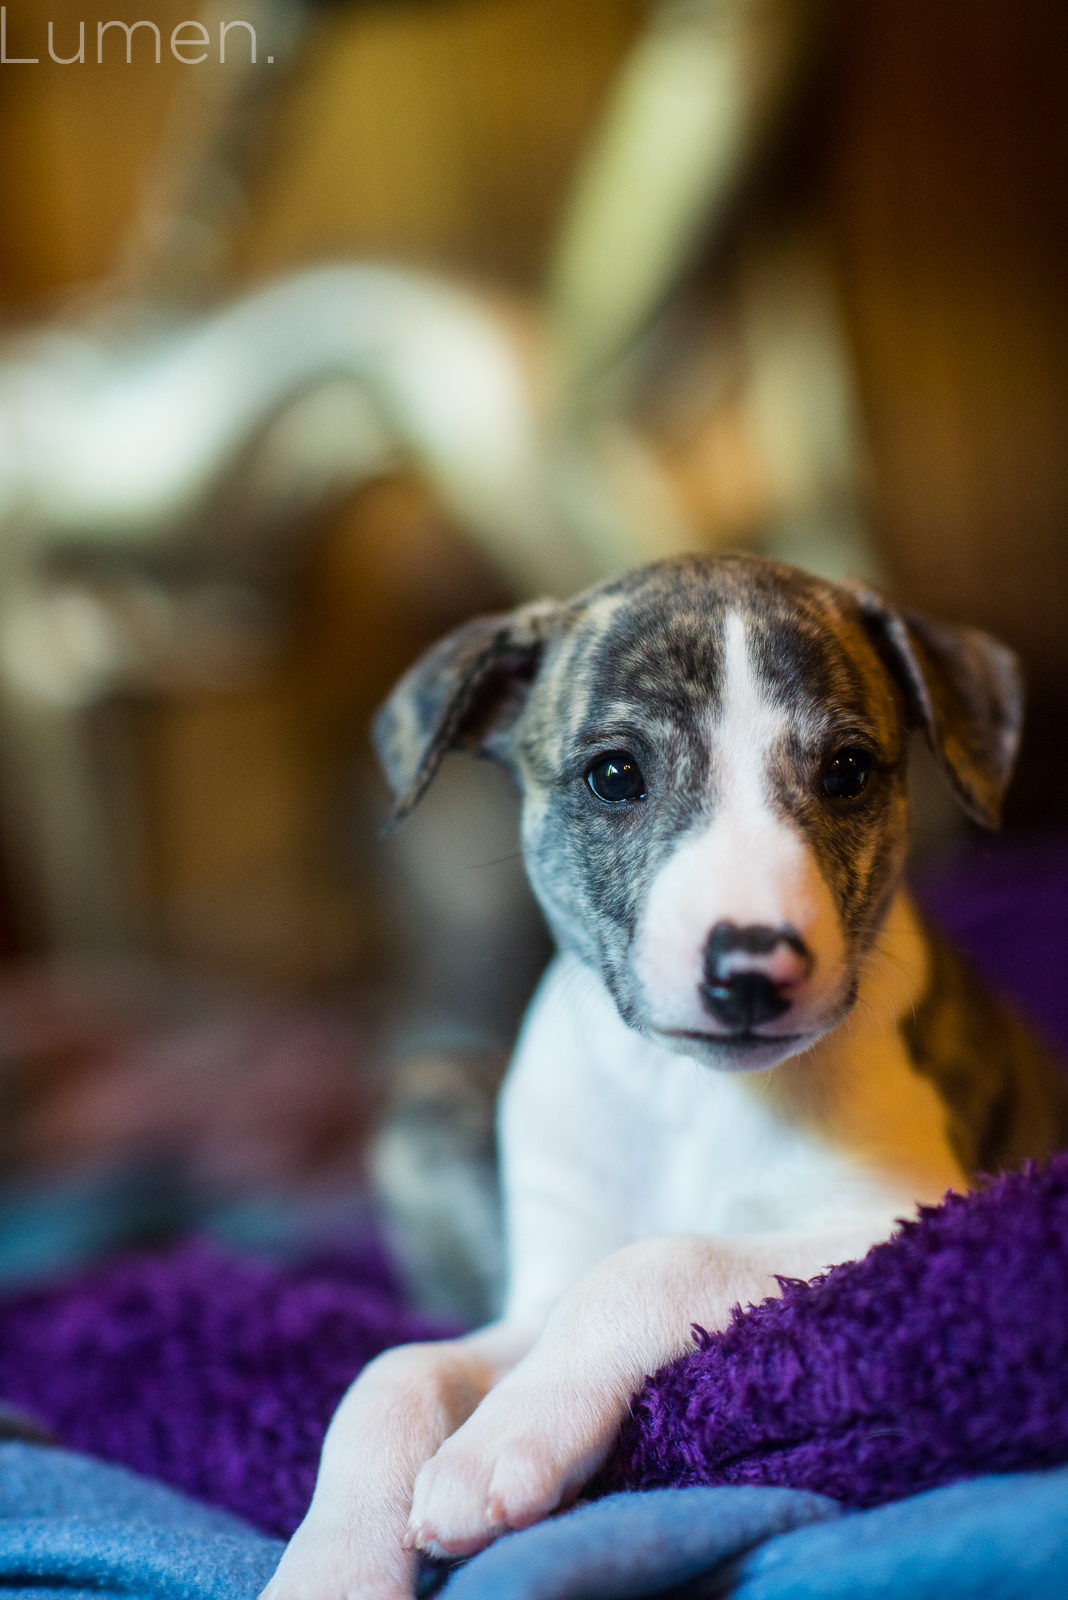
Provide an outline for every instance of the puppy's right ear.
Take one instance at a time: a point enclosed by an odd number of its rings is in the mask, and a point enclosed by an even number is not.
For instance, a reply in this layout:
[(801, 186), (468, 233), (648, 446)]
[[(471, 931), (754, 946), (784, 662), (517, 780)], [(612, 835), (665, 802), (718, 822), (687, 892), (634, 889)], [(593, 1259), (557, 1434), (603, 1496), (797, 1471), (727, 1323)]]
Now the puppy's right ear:
[(447, 752), (466, 748), (491, 755), (502, 753), (506, 735), (522, 709), (559, 609), (555, 602), (545, 601), (522, 606), (514, 612), (472, 619), (439, 642), (404, 675), (375, 716), (372, 726), (373, 741), (394, 799), (383, 829), (387, 832), (407, 816), (425, 792)]
[(905, 691), (913, 724), (924, 729), (932, 752), (945, 772), (962, 807), (973, 820), (986, 828), (997, 829), (1004, 792), (1010, 779), (1020, 739), (1023, 713), (1023, 687), (1019, 661), (1009, 648), (981, 630), (942, 623), (913, 612), (899, 611), (864, 585), (849, 585), (870, 636)]

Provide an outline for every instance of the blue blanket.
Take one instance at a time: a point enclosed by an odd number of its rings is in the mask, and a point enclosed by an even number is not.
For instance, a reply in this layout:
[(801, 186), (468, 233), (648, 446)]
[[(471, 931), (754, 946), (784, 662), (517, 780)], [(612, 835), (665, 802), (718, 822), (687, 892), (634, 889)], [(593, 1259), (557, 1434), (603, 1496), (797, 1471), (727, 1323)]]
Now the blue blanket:
[(112, 1600), (251, 1600), (269, 1579), (284, 1548), (283, 1542), (259, 1533), (229, 1514), (200, 1504), (129, 1471), (63, 1450), (19, 1443), (0, 1444), (0, 1595), (25, 1600)]
[(833, 1501), (799, 1491), (753, 1487), (674, 1489), (615, 1495), (502, 1540), (459, 1570), (445, 1587), (444, 1600), (628, 1600), (668, 1589), (694, 1598), (731, 1595), (731, 1600), (946, 1600), (1063, 1600), (1068, 1593), (1068, 1468), (1048, 1472), (990, 1476), (931, 1491), (871, 1511), (843, 1514)]
[[(1046, 1472), (983, 1477), (865, 1512), (843, 1514), (833, 1501), (806, 1492), (760, 1487), (695, 1488), (614, 1495), (508, 1537), (454, 1571), (446, 1584), (443, 1600), (632, 1600), (670, 1588), (707, 1597), (729, 1594), (736, 1600), (1001, 1600), (1062, 1600), (1068, 1592), (1068, 1468)], [(22, 1443), (0, 1444), (0, 1596), (38, 1600), (253, 1600), (272, 1573), (284, 1545), (234, 1518), (126, 1471), (70, 1452)]]

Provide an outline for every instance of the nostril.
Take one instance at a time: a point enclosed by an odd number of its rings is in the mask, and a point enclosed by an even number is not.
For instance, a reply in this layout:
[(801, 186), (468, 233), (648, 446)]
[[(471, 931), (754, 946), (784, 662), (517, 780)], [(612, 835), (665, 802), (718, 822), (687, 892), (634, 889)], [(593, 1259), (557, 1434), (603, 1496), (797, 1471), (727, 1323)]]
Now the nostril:
[(747, 1032), (782, 1015), (792, 1002), (773, 981), (761, 972), (735, 972), (723, 981), (704, 982), (700, 987), (701, 996), (706, 1006), (719, 1021), (733, 1031)]

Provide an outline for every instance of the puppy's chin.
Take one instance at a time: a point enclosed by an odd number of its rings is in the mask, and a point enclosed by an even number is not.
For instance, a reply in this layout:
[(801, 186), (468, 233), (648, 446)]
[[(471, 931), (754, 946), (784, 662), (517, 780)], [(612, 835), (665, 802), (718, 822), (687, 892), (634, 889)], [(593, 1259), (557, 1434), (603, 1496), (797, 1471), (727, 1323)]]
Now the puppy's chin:
[(772, 1036), (756, 1034), (746, 1035), (719, 1035), (697, 1031), (649, 1028), (648, 1033), (655, 1041), (674, 1052), (721, 1071), (736, 1072), (755, 1072), (767, 1069), (805, 1050), (821, 1036), (825, 1029), (789, 1035)]

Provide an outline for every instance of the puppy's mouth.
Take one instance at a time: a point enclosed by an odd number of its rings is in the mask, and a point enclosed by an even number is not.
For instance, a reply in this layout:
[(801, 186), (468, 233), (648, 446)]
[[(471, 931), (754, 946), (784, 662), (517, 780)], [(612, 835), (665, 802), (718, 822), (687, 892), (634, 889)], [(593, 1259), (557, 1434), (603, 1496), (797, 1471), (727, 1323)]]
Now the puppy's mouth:
[(674, 1052), (690, 1056), (720, 1070), (737, 1071), (757, 1071), (770, 1067), (808, 1047), (822, 1030), (785, 1034), (767, 1034), (747, 1030), (733, 1033), (715, 1033), (689, 1029), (655, 1029), (655, 1036)]
[(782, 1034), (766, 1034), (748, 1030), (728, 1033), (713, 1033), (697, 1030), (675, 1029), (659, 1030), (666, 1037), (693, 1041), (713, 1046), (721, 1046), (732, 1050), (739, 1049), (795, 1046), (805, 1041), (811, 1036), (806, 1033)]

